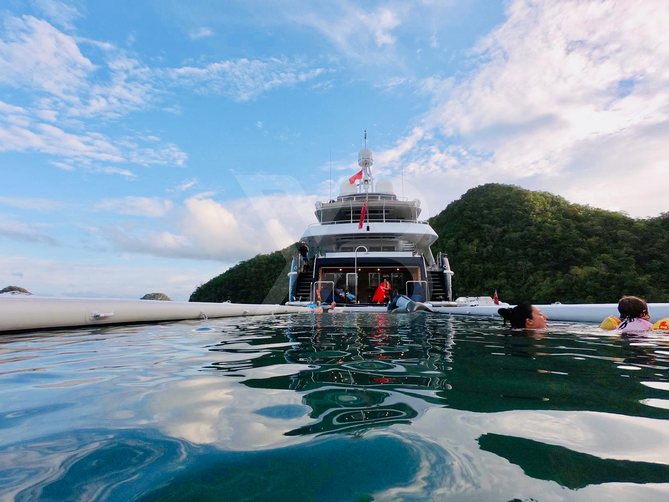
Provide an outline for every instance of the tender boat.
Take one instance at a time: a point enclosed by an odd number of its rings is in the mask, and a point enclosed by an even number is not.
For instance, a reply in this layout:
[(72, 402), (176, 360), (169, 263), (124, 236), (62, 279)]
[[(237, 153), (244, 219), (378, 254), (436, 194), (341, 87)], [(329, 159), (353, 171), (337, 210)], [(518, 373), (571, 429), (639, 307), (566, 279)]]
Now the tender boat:
[(453, 273), (446, 255), (441, 252), (434, 256), (430, 247), (437, 239), (437, 234), (427, 222), (420, 219), (421, 210), (420, 201), (398, 197), (388, 180), (375, 181), (372, 170), (374, 153), (365, 145), (358, 157), (359, 172), (342, 184), (340, 194), (336, 199), (316, 203), (315, 214), (318, 221), (307, 228), (301, 238), (301, 254), (294, 255), (289, 276), (289, 300), (286, 305), (301, 306), (336, 303), (337, 308), (372, 310), (385, 310), (392, 297), (404, 295), (413, 301), (435, 306), (453, 305), (451, 281)]

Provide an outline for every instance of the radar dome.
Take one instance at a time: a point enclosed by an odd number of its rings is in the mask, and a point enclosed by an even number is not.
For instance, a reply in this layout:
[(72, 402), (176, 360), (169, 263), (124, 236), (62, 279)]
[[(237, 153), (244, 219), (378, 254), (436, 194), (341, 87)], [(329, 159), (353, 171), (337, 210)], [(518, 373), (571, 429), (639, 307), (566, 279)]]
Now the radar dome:
[(351, 184), (348, 180), (346, 180), (341, 183), (340, 188), (340, 195), (344, 196), (345, 195), (349, 195), (354, 194), (356, 193), (356, 189), (355, 184)]
[(394, 192), (392, 182), (388, 179), (382, 179), (376, 182), (376, 191), (380, 193), (386, 193), (393, 194)]
[(367, 148), (363, 148), (365, 149), (360, 150), (358, 157), (358, 165), (363, 168), (369, 167), (373, 165), (373, 155), (371, 150)]

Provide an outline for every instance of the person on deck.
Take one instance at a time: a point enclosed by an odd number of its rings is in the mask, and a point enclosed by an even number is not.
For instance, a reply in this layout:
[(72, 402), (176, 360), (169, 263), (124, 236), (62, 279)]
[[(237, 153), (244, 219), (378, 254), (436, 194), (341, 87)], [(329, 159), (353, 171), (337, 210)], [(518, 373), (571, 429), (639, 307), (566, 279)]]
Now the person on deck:
[(299, 255), (300, 255), (305, 265), (308, 264), (308, 255), (309, 249), (307, 245), (304, 241), (300, 241), (297, 246), (298, 248)]
[(386, 303), (390, 300), (391, 285), (386, 276), (382, 281), (377, 288), (372, 298), (372, 303), (377, 303), (381, 304)]
[(504, 320), (504, 324), (510, 320), (511, 328), (542, 329), (546, 328), (547, 316), (542, 313), (540, 309), (528, 302), (523, 302), (512, 308), (502, 308), (498, 309), (498, 313)]

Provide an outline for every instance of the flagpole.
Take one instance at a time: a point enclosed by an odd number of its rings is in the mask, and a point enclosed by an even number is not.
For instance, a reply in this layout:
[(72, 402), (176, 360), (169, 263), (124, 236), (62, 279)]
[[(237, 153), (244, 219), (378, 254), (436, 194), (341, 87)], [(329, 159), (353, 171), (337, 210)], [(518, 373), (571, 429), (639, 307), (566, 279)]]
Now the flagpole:
[(369, 191), (367, 191), (366, 194), (366, 198), (365, 202), (367, 207), (366, 216), (365, 214), (367, 221), (367, 231), (371, 230), (370, 229), (369, 224), (369, 206), (368, 201)]
[[(368, 204), (369, 196), (369, 191), (372, 180), (370, 165), (365, 168), (370, 179), (366, 186), (366, 197), (365, 202), (367, 209), (365, 216), (367, 221), (366, 228), (368, 232), (370, 230), (369, 223), (369, 202)], [(367, 151), (367, 132), (365, 128), (364, 133), (364, 147)]]
[(372, 152), (367, 149), (367, 131), (364, 129), (364, 142), (363, 149), (359, 152), (358, 159), (358, 164), (361, 169), (357, 174), (348, 180), (352, 183), (356, 178), (362, 180), (362, 184), (358, 184), (358, 189), (363, 188), (365, 192), (365, 197), (361, 211), (359, 226), (361, 230), (366, 221), (367, 224), (367, 231), (370, 230), (369, 225), (370, 219), (369, 214), (369, 194), (370, 188), (373, 183), (373, 178), (371, 174), (371, 168), (373, 161)]

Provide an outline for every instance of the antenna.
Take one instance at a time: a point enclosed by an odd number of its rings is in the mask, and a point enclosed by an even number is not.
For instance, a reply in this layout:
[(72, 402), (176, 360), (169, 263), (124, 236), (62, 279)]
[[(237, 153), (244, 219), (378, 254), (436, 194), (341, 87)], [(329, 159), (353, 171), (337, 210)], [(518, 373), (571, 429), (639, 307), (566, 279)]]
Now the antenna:
[(329, 150), (329, 197), (328, 201), (332, 201), (332, 166), (331, 147)]
[(361, 168), (363, 172), (362, 183), (362, 187), (367, 194), (371, 188), (373, 192), (373, 177), (371, 171), (371, 167), (373, 164), (373, 154), (367, 147), (367, 132), (365, 128), (364, 133), (364, 148), (359, 152), (358, 159), (358, 164)]

